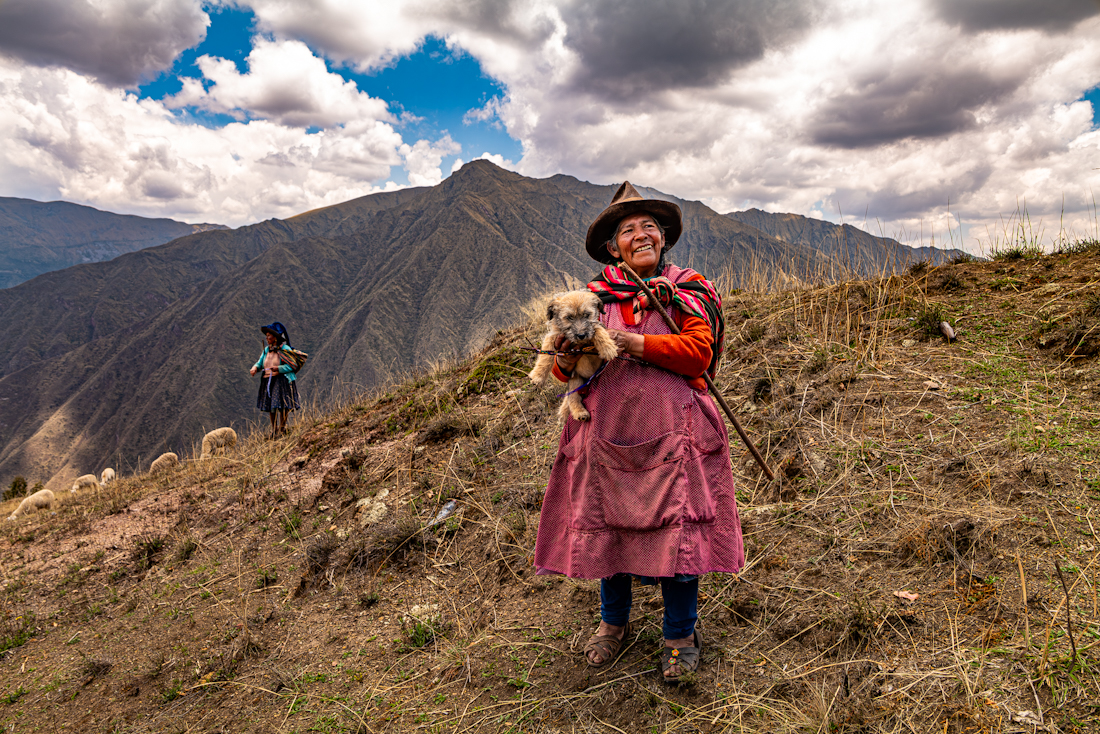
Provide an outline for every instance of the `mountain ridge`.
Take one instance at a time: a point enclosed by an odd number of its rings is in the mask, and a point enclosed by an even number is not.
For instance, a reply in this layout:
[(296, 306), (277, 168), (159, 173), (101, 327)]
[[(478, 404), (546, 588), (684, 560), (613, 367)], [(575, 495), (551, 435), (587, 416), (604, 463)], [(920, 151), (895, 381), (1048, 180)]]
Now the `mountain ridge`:
[(187, 235), (214, 229), (226, 229), (225, 225), (205, 223), (190, 224), (166, 218), (152, 218), (119, 214), (65, 201), (42, 202), (16, 197), (0, 197), (0, 289), (12, 287), (45, 273), (80, 264), (110, 260), (119, 255), (162, 244)]
[(827, 221), (790, 213), (774, 213), (752, 208), (747, 210), (725, 213), (726, 217), (739, 221), (786, 242), (798, 242), (837, 259), (841, 264), (862, 276), (874, 275), (886, 270), (900, 270), (915, 262), (925, 260), (935, 265), (941, 264), (955, 258), (969, 256), (963, 251), (955, 248), (943, 249), (928, 246), (914, 247), (902, 244), (893, 238), (879, 237), (848, 224), (838, 225)]

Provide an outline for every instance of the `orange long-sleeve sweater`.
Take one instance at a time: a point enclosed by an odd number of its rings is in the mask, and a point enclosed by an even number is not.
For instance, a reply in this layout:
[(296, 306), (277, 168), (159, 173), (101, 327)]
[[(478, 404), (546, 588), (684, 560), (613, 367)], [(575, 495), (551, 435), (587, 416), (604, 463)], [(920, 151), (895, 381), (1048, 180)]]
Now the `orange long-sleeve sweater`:
[[(672, 315), (682, 334), (655, 335), (644, 334), (643, 359), (652, 364), (687, 377), (690, 385), (695, 389), (707, 390), (703, 376), (712, 359), (711, 330), (704, 319), (685, 314), (674, 308)], [(635, 324), (632, 300), (619, 303), (624, 323)], [(553, 374), (558, 381), (566, 382), (570, 378), (560, 371), (555, 359)], [(661, 318), (655, 311), (649, 318)]]

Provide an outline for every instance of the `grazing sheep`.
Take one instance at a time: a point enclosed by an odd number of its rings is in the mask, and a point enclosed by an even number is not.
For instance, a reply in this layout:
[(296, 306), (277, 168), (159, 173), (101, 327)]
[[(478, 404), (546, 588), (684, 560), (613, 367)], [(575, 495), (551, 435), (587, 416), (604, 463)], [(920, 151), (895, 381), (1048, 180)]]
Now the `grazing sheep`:
[(205, 435), (202, 442), (202, 448), (200, 459), (205, 459), (214, 455), (215, 451), (223, 451), (236, 445), (237, 439), (237, 435), (231, 427), (223, 427), (212, 430)]
[(100, 486), (99, 482), (94, 474), (86, 474), (77, 478), (74, 482), (71, 488), (71, 493), (76, 493), (77, 491), (86, 487), (93, 487), (98, 490)]
[(108, 467), (103, 470), (101, 477), (101, 485), (104, 485), (110, 481), (114, 480), (116, 478), (116, 474), (113, 468)]
[(153, 461), (148, 472), (151, 475), (159, 474), (170, 470), (178, 464), (178, 456), (173, 452), (166, 452)]
[(31, 511), (49, 508), (55, 501), (55, 496), (53, 492), (47, 489), (43, 489), (23, 499), (23, 500), (17, 508), (7, 519), (12, 521)]

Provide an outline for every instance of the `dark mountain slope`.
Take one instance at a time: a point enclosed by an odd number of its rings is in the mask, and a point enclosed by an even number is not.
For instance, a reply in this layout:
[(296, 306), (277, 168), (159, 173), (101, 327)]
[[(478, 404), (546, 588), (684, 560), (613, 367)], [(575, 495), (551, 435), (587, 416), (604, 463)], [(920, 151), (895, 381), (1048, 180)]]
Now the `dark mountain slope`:
[(0, 376), (63, 354), (91, 340), (102, 337), (146, 320), (177, 300), (191, 296), (201, 284), (243, 265), (275, 244), (308, 237), (361, 229), (374, 214), (418, 194), (422, 188), (363, 197), (340, 205), (302, 214), (289, 220), (271, 220), (234, 230), (209, 231), (185, 237), (164, 245), (121, 256), (111, 261), (79, 266), (43, 275), (15, 288), (0, 290), (0, 313), (18, 313), (20, 318), (0, 320), (0, 342), (8, 346), (0, 365)]
[[(296, 346), (303, 343), (299, 335), (322, 333), (356, 265), (348, 260), (347, 253), (366, 252), (366, 247), (335, 247), (331, 240), (310, 239), (273, 247), (238, 270), (215, 278), (189, 297), (177, 301), (143, 323), (90, 342), (62, 356), (25, 369), (0, 380), (0, 405), (20, 405), (20, 410), (5, 411), (0, 423), (0, 465), (2, 472), (47, 478), (58, 471), (74, 475), (110, 464), (129, 467), (145, 464), (161, 451), (186, 449), (209, 428), (258, 415), (253, 408), (258, 381), (247, 373), (262, 347), (256, 328), (275, 312), (297, 314), (292, 338)], [(332, 264), (325, 269), (307, 267), (309, 262), (321, 259)], [(283, 283), (278, 289), (265, 287), (272, 282)]]
[(74, 265), (109, 260), (122, 254), (158, 245), (201, 231), (225, 228), (217, 224), (188, 224), (165, 218), (152, 219), (136, 216), (117, 214), (67, 202), (41, 202), (18, 198), (0, 197), (0, 289), (14, 286), (43, 273), (66, 268)]

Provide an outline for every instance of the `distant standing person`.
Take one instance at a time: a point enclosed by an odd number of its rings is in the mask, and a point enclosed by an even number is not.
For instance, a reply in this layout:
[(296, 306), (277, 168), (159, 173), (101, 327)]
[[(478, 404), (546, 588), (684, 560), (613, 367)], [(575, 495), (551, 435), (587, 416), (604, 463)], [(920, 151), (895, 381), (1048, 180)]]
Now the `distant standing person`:
[(288, 412), (301, 408), (294, 369), (291, 365), (280, 359), (279, 351), (290, 351), (289, 337), (285, 327), (279, 321), (261, 327), (261, 331), (265, 336), (266, 344), (258, 360), (250, 369), (250, 374), (255, 375), (262, 370), (262, 375), (257, 402), (257, 409), (269, 413), (271, 424), (271, 439), (286, 432)]

